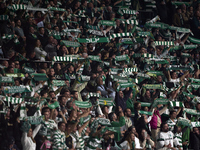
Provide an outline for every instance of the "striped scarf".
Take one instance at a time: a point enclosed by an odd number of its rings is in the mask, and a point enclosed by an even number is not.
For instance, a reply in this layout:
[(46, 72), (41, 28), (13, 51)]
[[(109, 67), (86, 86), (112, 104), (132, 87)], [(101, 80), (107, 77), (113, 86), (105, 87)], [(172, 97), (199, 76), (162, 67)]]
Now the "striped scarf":
[(118, 38), (128, 36), (133, 36), (132, 33), (115, 33), (117, 34), (113, 34), (109, 37), (110, 39), (110, 40), (114, 38)]

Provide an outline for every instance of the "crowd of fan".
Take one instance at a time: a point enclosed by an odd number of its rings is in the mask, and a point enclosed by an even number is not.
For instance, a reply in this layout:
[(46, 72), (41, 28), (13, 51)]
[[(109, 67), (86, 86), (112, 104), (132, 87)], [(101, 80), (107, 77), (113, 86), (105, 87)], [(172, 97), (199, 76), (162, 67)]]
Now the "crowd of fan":
[[(200, 123), (200, 71), (199, 64), (200, 24), (200, 6), (197, 0), (186, 2), (173, 2), (169, 0), (144, 1), (132, 0), (38, 0), (9, 0), (0, 2), (1, 50), (0, 80), (1, 84), (0, 93), (0, 149), (5, 150), (91, 150), (163, 150), (170, 149), (184, 150), (189, 149), (200, 150), (200, 135), (199, 131)], [(155, 18), (146, 18), (146, 24), (140, 24), (142, 15), (140, 11), (146, 8), (146, 2), (155, 5), (156, 9), (151, 11)], [(169, 30), (174, 27), (175, 25), (176, 30)], [(101, 23), (104, 19), (107, 23)], [(129, 24), (127, 20), (133, 20)]]

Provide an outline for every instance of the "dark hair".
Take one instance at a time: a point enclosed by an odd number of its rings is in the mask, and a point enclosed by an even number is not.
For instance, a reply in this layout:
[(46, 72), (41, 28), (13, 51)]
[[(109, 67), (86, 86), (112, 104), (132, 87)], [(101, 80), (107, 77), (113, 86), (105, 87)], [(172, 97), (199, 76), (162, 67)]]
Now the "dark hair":
[(62, 122), (58, 122), (58, 127), (59, 127), (64, 123), (65, 125), (65, 122), (61, 121)]
[(45, 90), (42, 90), (40, 93), (41, 97), (42, 96), (47, 93), (49, 93)]
[(113, 121), (114, 112), (112, 112), (108, 114), (108, 117), (110, 121)]
[(174, 112), (177, 112), (175, 110), (171, 110), (169, 115), (171, 116)]
[(43, 107), (42, 110), (42, 114), (43, 116), (46, 111), (47, 113), (47, 109), (51, 110), (50, 109), (49, 107)]
[(167, 122), (162, 122), (160, 128), (162, 132), (162, 130), (165, 124), (167, 124)]

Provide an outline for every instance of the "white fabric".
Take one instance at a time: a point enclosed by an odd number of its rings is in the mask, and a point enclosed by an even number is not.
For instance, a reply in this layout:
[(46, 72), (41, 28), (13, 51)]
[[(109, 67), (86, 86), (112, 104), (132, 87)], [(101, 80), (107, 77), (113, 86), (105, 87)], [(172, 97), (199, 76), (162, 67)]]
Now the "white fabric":
[[(156, 148), (158, 149), (163, 148), (164, 144), (165, 146), (171, 144), (171, 147), (173, 147), (173, 138), (174, 136), (172, 132), (170, 131), (166, 132), (159, 132), (157, 136), (157, 141)], [(162, 139), (164, 140), (161, 140)]]
[[(36, 143), (34, 143), (32, 139), (31, 138), (31, 137), (28, 137), (26, 132), (25, 131), (22, 135), (21, 141), (23, 148), (23, 150), (36, 150)], [(31, 136), (34, 138), (38, 132), (41, 126), (41, 124), (37, 126), (33, 131), (33, 135)]]

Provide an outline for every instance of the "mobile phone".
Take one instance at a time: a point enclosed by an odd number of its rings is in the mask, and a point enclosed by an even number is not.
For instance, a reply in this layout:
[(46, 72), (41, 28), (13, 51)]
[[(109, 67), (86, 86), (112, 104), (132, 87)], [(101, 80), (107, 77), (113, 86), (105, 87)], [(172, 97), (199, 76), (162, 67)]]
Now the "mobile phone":
[(147, 132), (145, 132), (145, 139), (147, 136)]

